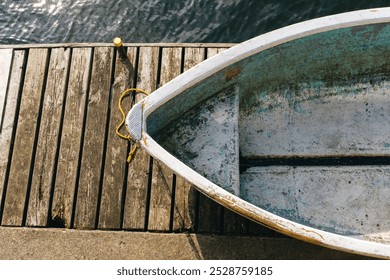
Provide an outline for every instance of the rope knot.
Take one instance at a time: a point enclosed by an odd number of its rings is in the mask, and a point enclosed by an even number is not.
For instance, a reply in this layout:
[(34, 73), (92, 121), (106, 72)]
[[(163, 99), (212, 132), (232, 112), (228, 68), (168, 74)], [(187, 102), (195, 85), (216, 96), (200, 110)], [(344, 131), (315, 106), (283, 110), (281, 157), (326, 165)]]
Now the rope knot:
[(150, 94), (145, 91), (140, 89), (134, 88), (130, 88), (125, 90), (121, 93), (118, 103), (118, 107), (122, 115), (122, 120), (118, 126), (116, 128), (116, 134), (121, 138), (129, 141), (132, 145), (132, 147), (127, 158), (127, 162), (130, 163), (132, 160), (136, 151), (138, 146), (138, 142), (134, 140), (130, 134), (126, 135), (120, 133), (120, 130), (125, 123), (126, 116), (122, 108), (122, 102), (125, 97), (131, 94), (132, 95), (131, 104), (131, 108), (134, 104), (135, 100), (135, 95), (138, 93), (142, 93), (146, 95)]

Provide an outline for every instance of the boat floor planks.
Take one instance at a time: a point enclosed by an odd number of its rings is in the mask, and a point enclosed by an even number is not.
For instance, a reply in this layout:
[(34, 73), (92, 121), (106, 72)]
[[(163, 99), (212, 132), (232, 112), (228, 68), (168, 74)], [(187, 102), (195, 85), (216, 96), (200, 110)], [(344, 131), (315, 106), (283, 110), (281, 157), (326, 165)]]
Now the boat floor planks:
[[(130, 87), (137, 87), (150, 92), (211, 56), (231, 46), (231, 44), (204, 45), (200, 44), (165, 44), (153, 45), (133, 44), (126, 46), (128, 61), (123, 63), (112, 45), (82, 45), (67, 46), (62, 45), (0, 48), (0, 107), (1, 111), (0, 150), (0, 206), (1, 226), (54, 227), (60, 228), (153, 231), (161, 232), (222, 233), (232, 235), (255, 235), (278, 239), (281, 235), (236, 214), (224, 208), (199, 192), (188, 182), (168, 169), (160, 162), (152, 158), (139, 148), (132, 163), (127, 164), (126, 160), (130, 147), (129, 143), (116, 135), (114, 130), (122, 119), (116, 105), (122, 91)], [(126, 112), (130, 109), (130, 100), (126, 97), (122, 105)], [(141, 99), (142, 95), (137, 95), (137, 102)]]

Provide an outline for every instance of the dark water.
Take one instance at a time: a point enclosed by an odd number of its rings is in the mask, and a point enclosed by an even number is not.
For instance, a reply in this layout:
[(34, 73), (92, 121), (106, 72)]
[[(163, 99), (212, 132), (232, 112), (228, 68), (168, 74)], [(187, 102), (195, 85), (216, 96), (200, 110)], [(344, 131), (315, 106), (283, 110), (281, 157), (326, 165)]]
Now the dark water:
[(96, 0), (0, 0), (0, 44), (79, 42), (111, 42), (114, 37), (121, 36), (125, 42), (240, 42), (269, 31), (297, 22), (331, 14), (369, 8), (390, 6), (390, 1), (369, 1), (365, 0), (343, 1), (281, 0), (277, 1), (247, 0)]

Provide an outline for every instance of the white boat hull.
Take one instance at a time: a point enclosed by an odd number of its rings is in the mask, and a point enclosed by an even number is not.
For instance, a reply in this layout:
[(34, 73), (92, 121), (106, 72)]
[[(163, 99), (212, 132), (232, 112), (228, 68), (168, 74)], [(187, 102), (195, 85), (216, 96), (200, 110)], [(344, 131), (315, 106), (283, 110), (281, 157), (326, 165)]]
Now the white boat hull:
[(313, 243), (349, 252), (390, 259), (390, 164), (390, 8), (354, 12), (322, 18), (291, 26), (260, 36), (236, 46), (198, 65), (162, 87), (134, 107), (126, 119), (129, 130), (148, 152), (192, 183), (205, 194), (233, 211), (285, 234)]

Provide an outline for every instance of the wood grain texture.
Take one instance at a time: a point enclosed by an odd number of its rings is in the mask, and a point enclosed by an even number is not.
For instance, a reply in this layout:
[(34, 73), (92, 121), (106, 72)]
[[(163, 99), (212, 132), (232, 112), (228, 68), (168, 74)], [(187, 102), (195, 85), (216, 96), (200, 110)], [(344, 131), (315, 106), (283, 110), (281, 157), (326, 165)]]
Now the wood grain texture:
[(104, 152), (104, 146), (108, 106), (108, 102), (111, 84), (111, 77), (113, 53), (113, 48), (103, 47), (99, 48), (95, 48), (93, 61), (89, 95), (88, 94), (87, 114), (85, 128), (82, 158), (81, 160), (80, 173), (75, 214), (74, 228), (86, 228), (90, 229), (95, 228), (96, 223), (98, 206), (98, 197), (99, 193)]
[(173, 225), (172, 230), (176, 232), (179, 231), (194, 231), (195, 227), (196, 211), (196, 198), (197, 194), (196, 190), (193, 185), (178, 175), (176, 178), (176, 184), (175, 197), (174, 208)]
[[(149, 211), (149, 220), (148, 229), (158, 231), (169, 231), (170, 227), (171, 209), (173, 189), (173, 174), (171, 170), (160, 161), (155, 160), (153, 166), (150, 204)], [(181, 64), (182, 48), (163, 48), (161, 61), (160, 84), (162, 86), (177, 76), (181, 73)]]
[[(149, 203), (148, 198), (148, 189), (149, 167), (151, 158), (143, 149), (138, 148), (134, 158), (129, 165), (127, 187), (124, 214), (123, 228), (128, 229), (146, 229), (148, 220), (147, 209)], [(151, 92), (155, 90), (157, 85), (157, 79), (159, 55), (159, 47), (141, 47), (139, 50), (139, 57), (137, 83), (136, 87), (146, 91)], [(136, 103), (143, 99), (143, 94), (137, 94), (136, 99)]]
[[(136, 72), (136, 66), (137, 48), (131, 47), (127, 49), (127, 54), (129, 59), (128, 64), (123, 64), (118, 56), (115, 63), (115, 79), (112, 88), (110, 104), (111, 109), (110, 112), (105, 164), (100, 207), (98, 228), (105, 229), (118, 229), (122, 227), (122, 219), (121, 215), (122, 209), (124, 203), (123, 198), (124, 187), (127, 182), (126, 174), (126, 170), (128, 166), (126, 161), (128, 150), (128, 141), (122, 139), (116, 135), (115, 131), (122, 119), (122, 117), (118, 109), (118, 101), (122, 92), (127, 88), (134, 87), (134, 75)], [(127, 112), (130, 108), (130, 98), (126, 98), (122, 104), (124, 111)], [(120, 133), (127, 134), (126, 130), (123, 128)]]
[(56, 157), (58, 146), (65, 91), (66, 87), (70, 55), (70, 49), (65, 49), (59, 48), (52, 50), (49, 65), (47, 83), (44, 95), (42, 114), (35, 160), (33, 171), (30, 196), (27, 215), (26, 225), (31, 226), (47, 226), (49, 215), (49, 205), (53, 180), (56, 163)]
[(2, 224), (11, 226), (23, 226), (23, 221), (27, 195), (29, 189), (31, 166), (34, 155), (34, 148), (39, 116), (39, 111), (42, 92), (44, 88), (44, 79), (48, 55), (47, 49), (35, 49), (30, 51), (28, 59), (22, 95), (14, 146), (14, 151), (11, 164), (4, 209)]
[(53, 203), (51, 216), (52, 220), (60, 221), (66, 227), (71, 227), (75, 191), (77, 186), (80, 150), (82, 143), (82, 132), (84, 119), (86, 100), (88, 96), (88, 91), (92, 48), (81, 48), (79, 49), (73, 49), (69, 81), (66, 99), (66, 105), (61, 140), (54, 194), (53, 199)]
[[(194, 186), (193, 186), (181, 177), (177, 175), (176, 182), (176, 186), (175, 199), (174, 210), (173, 231), (192, 231), (195, 229), (196, 209), (196, 201), (197, 193)], [(183, 71), (186, 71), (190, 69), (201, 62), (205, 59), (205, 48), (185, 48), (184, 52)]]
[(163, 48), (162, 51), (161, 65), (160, 82), (160, 86), (164, 85), (170, 81), (174, 78), (180, 75), (181, 71), (181, 70), (182, 48)]
[(204, 48), (185, 48), (184, 53), (184, 69), (182, 70), (186, 71), (203, 61), (205, 58), (206, 52)]
[(13, 53), (12, 49), (1, 49), (0, 52), (0, 132), (2, 127), (3, 119), (3, 113), (6, 103), (6, 95), (8, 83), (11, 67), (12, 57)]
[(4, 204), (5, 192), (8, 181), (6, 181), (7, 173), (10, 162), (9, 161), (10, 157), (12, 154), (12, 138), (14, 131), (16, 128), (16, 123), (15, 123), (20, 90), (22, 86), (21, 82), (23, 77), (25, 66), (24, 64), (26, 53), (25, 51), (14, 51), (12, 62), (12, 67), (9, 81), (7, 98), (4, 110), (4, 119), (2, 127), (0, 131), (0, 194), (1, 202), (0, 209), (4, 209)]
[(170, 227), (171, 208), (172, 198), (172, 194), (173, 174), (171, 170), (165, 165), (158, 160), (154, 160), (153, 166), (152, 177), (151, 194), (149, 212), (149, 217), (148, 230), (155, 231), (169, 231)]

